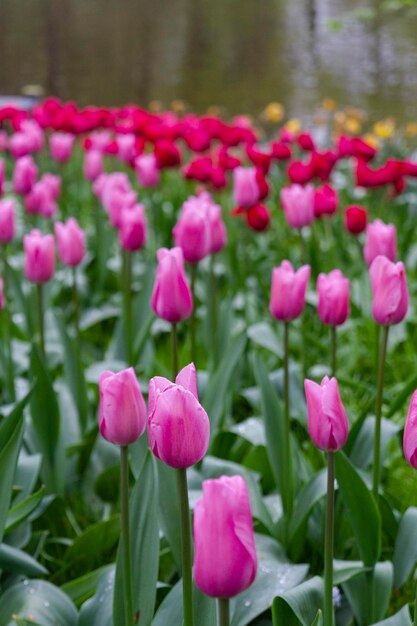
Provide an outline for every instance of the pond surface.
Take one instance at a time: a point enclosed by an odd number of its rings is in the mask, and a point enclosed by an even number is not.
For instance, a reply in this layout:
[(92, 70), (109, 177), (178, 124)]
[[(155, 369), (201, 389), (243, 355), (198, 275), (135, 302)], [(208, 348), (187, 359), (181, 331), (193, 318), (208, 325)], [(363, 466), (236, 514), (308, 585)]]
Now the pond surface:
[(152, 100), (161, 100), (166, 107), (175, 98), (182, 98), (200, 113), (212, 105), (222, 106), (226, 113), (259, 113), (269, 101), (281, 101), (292, 115), (308, 116), (325, 96), (334, 98), (340, 105), (355, 105), (366, 109), (374, 117), (393, 115), (403, 119), (412, 119), (416, 112), (417, 92), (417, 14), (407, 11), (381, 15), (369, 13), (379, 0), (335, 0), (0, 0), (0, 94), (18, 94), (26, 85), (40, 85), (46, 94), (53, 93), (65, 99), (75, 99), (81, 104), (93, 103), (115, 105), (131, 101), (145, 105)]

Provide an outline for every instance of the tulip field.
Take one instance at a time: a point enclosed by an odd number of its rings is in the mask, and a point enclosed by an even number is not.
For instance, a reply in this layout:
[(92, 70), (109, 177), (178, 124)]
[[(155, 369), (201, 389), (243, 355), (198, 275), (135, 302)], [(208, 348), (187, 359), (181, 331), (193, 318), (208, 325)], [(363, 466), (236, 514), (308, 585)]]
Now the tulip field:
[(174, 111), (150, 111), (131, 105), (119, 108), (79, 107), (50, 97), (27, 112), (11, 104), (0, 109), (0, 626), (411, 626), (417, 626), (417, 540), (417, 127), (395, 128), (391, 119), (368, 124), (360, 135), (353, 111), (339, 112), (325, 100), (318, 120), (304, 128), (299, 120), (285, 118), (277, 102), (269, 105), (270, 116), (256, 122), (242, 115), (232, 119)]

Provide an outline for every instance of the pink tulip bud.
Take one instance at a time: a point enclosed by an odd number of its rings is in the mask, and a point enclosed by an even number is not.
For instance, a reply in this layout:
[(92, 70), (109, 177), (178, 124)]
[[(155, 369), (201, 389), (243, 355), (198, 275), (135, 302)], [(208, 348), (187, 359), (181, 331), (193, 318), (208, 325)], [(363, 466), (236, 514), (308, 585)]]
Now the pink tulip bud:
[(151, 307), (157, 316), (169, 322), (174, 323), (187, 319), (191, 314), (193, 306), (192, 296), (190, 288), (188, 284), (184, 266), (184, 259), (182, 249), (178, 247), (170, 249), (162, 248), (157, 251), (158, 266), (155, 279), (151, 301)]
[(379, 255), (374, 260), (370, 268), (370, 277), (373, 296), (373, 302), (372, 311), (375, 321), (379, 324), (386, 326), (399, 323), (403, 320), (406, 315), (408, 308), (408, 293), (405, 270), (403, 262), (393, 263), (384, 256)]
[(136, 136), (133, 134), (121, 134), (116, 136), (116, 141), (119, 159), (128, 164), (135, 156), (136, 154)]
[(196, 586), (206, 595), (217, 598), (229, 598), (237, 595), (249, 587), (255, 579), (257, 571), (257, 558), (249, 494), (245, 480), (240, 476), (221, 476), (220, 478), (203, 481), (203, 495), (196, 503), (194, 511), (194, 539), (195, 543), (194, 574)]
[(55, 257), (54, 238), (52, 234), (44, 235), (38, 230), (34, 229), (23, 237), (25, 257), (24, 271), (28, 280), (34, 283), (43, 283), (49, 281), (53, 276), (55, 268)]
[(57, 200), (60, 194), (61, 190), (61, 180), (60, 176), (50, 173), (46, 173), (41, 177), (39, 182), (42, 182), (48, 190), (51, 198), (55, 201)]
[(411, 401), (404, 431), (403, 442), (403, 446), (404, 454), (408, 462), (413, 468), (417, 469), (417, 391), (414, 391)]
[(16, 161), (13, 174), (13, 189), (16, 194), (26, 195), (30, 192), (35, 183), (38, 173), (38, 169), (31, 156), (24, 156)]
[(320, 217), (324, 215), (331, 215), (335, 213), (337, 209), (338, 203), (338, 195), (335, 189), (326, 183), (320, 187), (315, 190), (314, 203), (314, 213), (316, 217)]
[(122, 248), (128, 251), (133, 252), (142, 248), (145, 244), (147, 237), (147, 225), (145, 211), (145, 207), (141, 204), (137, 204), (130, 208), (122, 210), (119, 228), (119, 242)]
[(256, 204), (260, 199), (260, 191), (257, 179), (257, 172), (255, 167), (236, 167), (233, 171), (233, 192), (235, 204), (244, 209), (248, 208)]
[(128, 177), (122, 173), (115, 172), (105, 177), (101, 190), (101, 200), (106, 211), (107, 211), (111, 223), (114, 228), (120, 228), (121, 216), (123, 210), (133, 207), (137, 200), (137, 195), (135, 191), (131, 189), (130, 183)]
[(22, 132), (16, 132), (10, 137), (9, 142), (9, 149), (11, 154), (14, 159), (18, 159), (25, 156), (29, 155), (33, 150), (33, 143), (31, 138), (29, 134)]
[(312, 223), (315, 217), (314, 210), (314, 203), (315, 193), (314, 186), (309, 184), (304, 187), (298, 184), (294, 184), (289, 187), (282, 188), (280, 194), (281, 203), (283, 208), (288, 225), (294, 228), (299, 229)]
[(308, 424), (308, 428), (310, 436), (315, 446), (320, 449), (326, 451), (336, 451), (342, 448), (345, 444), (347, 439), (349, 426), (346, 412), (340, 397), (337, 379), (333, 377), (330, 380), (326, 375), (323, 379), (320, 385), (306, 378), (304, 384), (307, 402)]
[(65, 163), (70, 159), (74, 144), (75, 136), (69, 133), (56, 132), (51, 135), (49, 141), (49, 145), (52, 158), (57, 162), (61, 163)]
[(15, 232), (15, 204), (14, 200), (10, 199), (0, 200), (0, 244), (5, 244), (9, 243), (13, 240)]
[(175, 245), (180, 247), (183, 252), (185, 260), (190, 263), (197, 263), (209, 254), (210, 242), (210, 236), (207, 215), (204, 209), (194, 207), (195, 202), (191, 204), (186, 202), (183, 206), (181, 214), (179, 219), (173, 230), (173, 234)]
[(320, 319), (325, 325), (336, 326), (343, 324), (346, 320), (349, 314), (349, 280), (345, 278), (340, 270), (336, 269), (331, 272), (328, 275), (320, 273), (317, 281), (318, 303), (318, 314)]
[(272, 315), (278, 320), (287, 322), (295, 319), (300, 316), (304, 309), (307, 285), (310, 277), (310, 273), (311, 269), (309, 265), (303, 265), (296, 273), (289, 261), (284, 260), (279, 267), (273, 268), (270, 303), (269, 308)]
[(395, 261), (397, 253), (396, 234), (396, 229), (394, 224), (386, 224), (379, 219), (375, 219), (372, 223), (368, 224), (366, 228), (367, 241), (364, 247), (364, 255), (366, 263), (370, 266), (375, 258), (379, 255), (385, 256), (391, 261)]
[(226, 246), (227, 240), (226, 226), (223, 220), (221, 207), (213, 202), (211, 202), (208, 207), (208, 218), (210, 241), (210, 246), (209, 250), (211, 254), (215, 254), (221, 251)]
[(207, 451), (210, 437), (210, 425), (208, 415), (198, 401), (196, 373), (194, 364), (190, 364), (179, 373), (174, 384), (164, 377), (153, 377), (149, 383), (148, 434), (150, 447), (154, 455), (166, 464), (175, 468), (187, 468), (200, 461)]
[(154, 154), (144, 154), (135, 158), (135, 169), (138, 181), (141, 186), (149, 188), (158, 185), (160, 178), (160, 172), (157, 159)]
[(101, 151), (97, 150), (91, 150), (85, 153), (83, 170), (85, 178), (90, 181), (95, 181), (103, 172), (103, 155)]
[(77, 221), (73, 218), (69, 218), (66, 223), (56, 222), (54, 227), (57, 240), (58, 253), (61, 263), (67, 266), (75, 267), (81, 263), (85, 255), (85, 231), (81, 229)]
[(57, 214), (57, 205), (52, 195), (50, 184), (44, 180), (40, 180), (35, 183), (30, 192), (25, 196), (25, 209), (28, 214), (38, 214), (46, 218), (50, 218)]
[(0, 276), (0, 311), (4, 309), (5, 302), (4, 301), (4, 285), (3, 280)]
[(101, 375), (99, 381), (99, 388), (100, 400), (98, 417), (100, 433), (107, 441), (120, 446), (126, 446), (135, 442), (143, 433), (146, 427), (146, 406), (133, 367), (117, 373), (105, 370)]

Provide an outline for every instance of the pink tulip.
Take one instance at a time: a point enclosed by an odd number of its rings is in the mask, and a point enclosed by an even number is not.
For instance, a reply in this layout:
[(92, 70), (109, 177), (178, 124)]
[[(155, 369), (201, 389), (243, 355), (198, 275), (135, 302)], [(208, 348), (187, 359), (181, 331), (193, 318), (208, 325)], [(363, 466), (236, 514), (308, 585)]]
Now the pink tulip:
[(233, 171), (233, 194), (235, 203), (241, 208), (245, 209), (255, 205), (260, 199), (260, 191), (257, 179), (257, 172), (255, 167), (242, 167), (238, 166)]
[(34, 283), (43, 283), (49, 281), (53, 276), (55, 268), (55, 255), (54, 238), (52, 234), (44, 235), (38, 230), (34, 229), (23, 237), (25, 257), (24, 271), (28, 280)]
[(273, 268), (270, 303), (269, 308), (272, 315), (278, 320), (288, 322), (299, 317), (304, 309), (306, 291), (311, 269), (309, 265), (303, 265), (296, 273), (289, 261), (284, 260), (279, 267)]
[(30, 192), (35, 183), (38, 173), (38, 169), (31, 156), (24, 156), (16, 161), (13, 174), (13, 189), (16, 194), (26, 195)]
[(32, 152), (33, 144), (31, 137), (27, 134), (23, 132), (15, 132), (10, 138), (8, 143), (10, 152), (13, 158), (16, 159), (29, 155)]
[(406, 315), (408, 308), (408, 293), (405, 270), (403, 262), (393, 263), (384, 256), (379, 255), (374, 260), (370, 268), (370, 277), (373, 296), (373, 302), (372, 311), (375, 321), (379, 324), (386, 326), (399, 323), (403, 320)]
[(31, 147), (30, 152), (39, 152), (43, 148), (44, 144), (44, 133), (42, 129), (36, 121), (32, 119), (27, 119), (22, 121), (21, 125), (21, 129), (24, 134), (29, 137), (31, 143)]
[(0, 310), (1, 312), (4, 308), (5, 303), (4, 298), (4, 285), (3, 280), (0, 276)]
[(154, 455), (166, 464), (175, 468), (187, 468), (200, 461), (207, 451), (210, 437), (210, 425), (208, 415), (198, 401), (196, 372), (194, 364), (190, 364), (179, 373), (174, 384), (164, 377), (153, 377), (149, 383), (148, 434), (150, 447)]
[(309, 184), (304, 187), (298, 184), (294, 184), (289, 187), (282, 188), (280, 194), (281, 203), (283, 207), (286, 219), (289, 226), (299, 229), (312, 223), (315, 217), (314, 210), (314, 199), (315, 193), (314, 186)]
[(226, 246), (227, 240), (226, 226), (223, 220), (221, 207), (213, 202), (211, 202), (208, 207), (208, 218), (210, 242), (209, 251), (212, 254), (217, 254)]
[(0, 158), (0, 195), (3, 193), (4, 189), (4, 185), (5, 181), (6, 173), (5, 163), (3, 159)]
[(343, 276), (342, 271), (335, 269), (327, 275), (320, 273), (317, 281), (318, 303), (318, 314), (321, 321), (325, 324), (332, 326), (337, 326), (343, 324), (346, 320), (349, 314), (349, 280)]
[(121, 134), (116, 136), (116, 142), (118, 151), (117, 153), (121, 161), (128, 163), (134, 158), (137, 153), (136, 144), (136, 136), (133, 134)]
[(0, 244), (8, 244), (13, 240), (15, 232), (15, 201), (11, 199), (0, 200)]
[(75, 140), (75, 136), (69, 133), (55, 132), (50, 136), (49, 143), (50, 150), (52, 158), (57, 162), (61, 163), (65, 163), (70, 159), (74, 144)]
[(121, 221), (121, 215), (124, 210), (133, 207), (137, 200), (137, 195), (135, 191), (131, 189), (129, 178), (123, 173), (115, 172), (106, 176), (100, 190), (100, 197), (104, 207), (108, 214), (111, 223), (114, 228), (119, 228)]
[(131, 208), (122, 210), (119, 228), (119, 242), (122, 248), (128, 251), (133, 252), (142, 248), (145, 244), (147, 237), (147, 225), (145, 211), (145, 207), (141, 204), (136, 204)]
[(379, 255), (387, 257), (390, 261), (394, 261), (397, 255), (396, 230), (394, 224), (386, 224), (379, 219), (375, 219), (372, 223), (368, 224), (366, 228), (367, 241), (364, 247), (364, 255), (366, 263), (370, 266), (375, 258)]
[(414, 391), (411, 401), (404, 431), (403, 442), (403, 446), (404, 454), (408, 462), (413, 468), (417, 469), (417, 391)]
[(58, 207), (52, 195), (50, 183), (41, 180), (36, 182), (29, 193), (25, 196), (25, 209), (28, 214), (38, 214), (46, 218), (50, 218), (57, 214)]
[(245, 480), (240, 476), (221, 476), (220, 478), (203, 481), (203, 495), (196, 503), (194, 511), (194, 539), (195, 543), (194, 574), (196, 586), (206, 595), (217, 598), (232, 598), (249, 587), (255, 579), (257, 571), (257, 558), (249, 494)]
[(320, 217), (324, 215), (331, 215), (335, 213), (337, 209), (338, 203), (338, 195), (335, 189), (326, 183), (320, 187), (315, 190), (314, 201), (314, 213), (316, 217)]
[(190, 263), (197, 263), (209, 254), (210, 244), (210, 239), (209, 226), (206, 211), (200, 207), (196, 208), (193, 203), (191, 204), (186, 202), (183, 206), (180, 217), (173, 230), (173, 234), (175, 245), (181, 248), (183, 252), (185, 260)]
[(174, 323), (187, 319), (191, 315), (193, 306), (192, 296), (190, 288), (188, 284), (184, 266), (184, 259), (182, 249), (178, 247), (170, 249), (162, 248), (157, 251), (158, 266), (155, 279), (151, 301), (151, 307), (157, 316), (169, 322)]
[(60, 176), (50, 173), (46, 173), (41, 177), (39, 182), (42, 182), (48, 190), (51, 198), (55, 201), (57, 200), (60, 194), (61, 190), (61, 180)]
[(103, 172), (103, 155), (101, 151), (95, 149), (89, 151), (85, 153), (83, 170), (85, 178), (91, 182), (96, 180)]
[(93, 132), (88, 136), (86, 140), (89, 144), (89, 150), (97, 150), (101, 152), (105, 152), (104, 151), (110, 142), (112, 137), (110, 130), (98, 130)]
[(150, 188), (158, 185), (160, 178), (160, 172), (157, 160), (154, 154), (144, 154), (137, 157), (134, 162), (137, 178), (140, 185), (144, 187)]
[(100, 400), (98, 417), (100, 433), (107, 441), (120, 446), (126, 446), (135, 442), (143, 433), (146, 427), (146, 406), (133, 367), (117, 373), (109, 371), (104, 371), (99, 378), (99, 388)]
[(61, 263), (67, 266), (75, 267), (81, 263), (85, 255), (85, 231), (81, 229), (77, 221), (73, 218), (69, 218), (66, 223), (56, 222), (54, 228), (57, 241), (58, 253)]
[(336, 451), (340, 449), (345, 445), (348, 435), (349, 426), (346, 412), (340, 397), (337, 379), (333, 377), (330, 380), (326, 375), (323, 379), (320, 385), (306, 378), (304, 384), (307, 402), (308, 424), (308, 428), (310, 436), (315, 446), (320, 449), (326, 451)]

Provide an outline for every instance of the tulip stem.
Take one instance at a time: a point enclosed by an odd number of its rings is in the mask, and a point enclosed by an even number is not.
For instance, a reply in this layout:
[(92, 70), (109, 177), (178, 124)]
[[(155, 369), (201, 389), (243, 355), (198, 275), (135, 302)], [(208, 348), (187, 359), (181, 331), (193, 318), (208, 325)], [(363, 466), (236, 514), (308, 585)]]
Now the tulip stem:
[(172, 362), (172, 366), (173, 380), (174, 382), (179, 370), (178, 349), (178, 342), (177, 327), (176, 323), (171, 323), (171, 342)]
[(76, 268), (74, 265), (72, 268), (72, 293), (73, 297), (74, 317), (74, 325), (77, 350), (79, 353), (80, 345), (80, 334), (79, 321), (80, 313), (79, 296), (77, 284), (77, 277)]
[(334, 377), (336, 375), (337, 355), (337, 330), (336, 326), (331, 326), (330, 328), (331, 340), (331, 377)]
[(384, 377), (384, 370), (387, 347), (389, 326), (382, 326), (380, 333), (380, 340), (378, 366), (377, 383), (377, 390), (375, 414), (374, 456), (373, 461), (373, 486), (372, 490), (374, 497), (377, 503), (380, 476), (380, 472), (381, 420), (383, 393)]
[(197, 265), (196, 263), (191, 263), (191, 289), (193, 304), (190, 322), (191, 346), (191, 360), (194, 364), (196, 361), (196, 306), (195, 287), (196, 283)]
[[(284, 322), (284, 348), (283, 375), (284, 413), (285, 443), (286, 469), (286, 478), (285, 482), (287, 498), (283, 497), (283, 502), (286, 524), (287, 527), (292, 512), (293, 500), (293, 473), (291, 447), (291, 424), (290, 417), (289, 394), (289, 322)], [(286, 540), (289, 538), (286, 535)]]
[(218, 612), (218, 626), (229, 626), (230, 622), (230, 618), (229, 599), (227, 598), (218, 598), (217, 602)]
[(182, 567), (183, 589), (183, 598), (184, 626), (193, 626), (192, 586), (192, 568), (191, 545), (190, 513), (189, 508), (188, 489), (186, 469), (182, 468), (178, 470), (178, 479), (180, 499), (181, 517), (182, 547)]
[(329, 450), (328, 455), (327, 482), (327, 501), (326, 514), (325, 537), (324, 574), (324, 626), (334, 626), (333, 593), (333, 557), (334, 535), (334, 493), (335, 467), (334, 463), (335, 453)]
[(45, 357), (45, 348), (44, 325), (44, 313), (43, 290), (43, 283), (36, 283), (37, 293), (38, 315), (40, 347), (43, 357)]
[(10, 399), (13, 403), (15, 400), (14, 371), (12, 353), (11, 324), (11, 314), (10, 303), (8, 298), (9, 288), (9, 281), (7, 257), (7, 245), (2, 245), (3, 269), (4, 291), (3, 291), (5, 303), (5, 309), (2, 316), (3, 318), (4, 333), (7, 368), (7, 375)]
[(125, 349), (126, 353), (126, 359), (129, 366), (133, 366), (133, 327), (132, 304), (132, 254), (128, 251), (124, 250), (122, 251), (123, 259), (123, 265), (122, 270), (123, 274), (124, 318)]
[(134, 622), (132, 595), (131, 565), (130, 556), (130, 543), (129, 520), (129, 473), (128, 446), (120, 446), (120, 488), (121, 510), (121, 536), (123, 548), (123, 583), (126, 625), (131, 626)]

